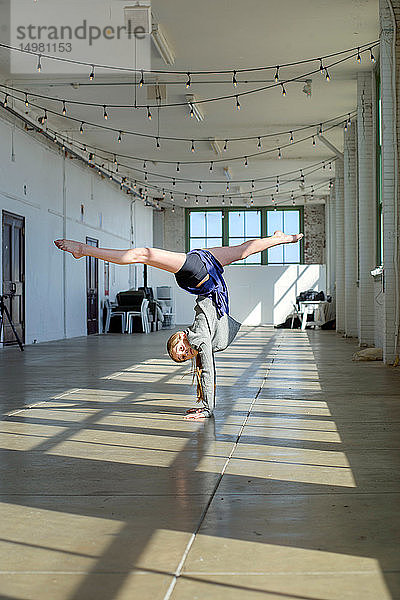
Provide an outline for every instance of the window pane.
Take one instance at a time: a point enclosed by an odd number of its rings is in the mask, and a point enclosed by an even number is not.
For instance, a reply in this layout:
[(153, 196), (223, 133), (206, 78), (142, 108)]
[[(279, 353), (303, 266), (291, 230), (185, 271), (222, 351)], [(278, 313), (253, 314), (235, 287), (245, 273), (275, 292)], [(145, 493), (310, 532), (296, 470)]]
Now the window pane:
[(284, 246), (284, 257), (285, 263), (299, 263), (300, 261), (300, 243), (295, 243), (297, 244), (288, 244)]
[(272, 210), (267, 212), (267, 235), (272, 236), (275, 230), (283, 230), (283, 215), (282, 211), (276, 211)]
[(283, 262), (283, 247), (281, 244), (280, 246), (276, 246), (269, 249), (268, 252), (268, 263), (277, 263), (282, 264)]
[(207, 236), (222, 237), (222, 212), (218, 211), (211, 211), (206, 213), (207, 227)]
[(192, 239), (191, 237), (190, 244), (190, 250), (204, 248), (206, 243), (206, 240), (203, 238), (198, 238)]
[(260, 237), (261, 233), (261, 215), (260, 211), (247, 211), (245, 214), (245, 236), (252, 238), (256, 237)]
[(284, 211), (284, 226), (283, 231), (286, 233), (292, 233), (294, 234), (299, 232), (299, 213), (296, 209), (296, 211)]
[(249, 256), (244, 261), (245, 264), (261, 264), (261, 253), (257, 253)]
[(245, 240), (244, 241), (244, 237), (238, 238), (240, 237), (236, 237), (234, 238), (230, 237), (229, 240), (229, 246), (233, 246), (242, 244)]
[(244, 236), (244, 211), (229, 211), (229, 237), (233, 236), (237, 237), (240, 236)]
[(205, 223), (205, 212), (190, 212), (190, 233), (191, 237), (194, 236), (206, 236)]
[(208, 248), (217, 247), (222, 246), (222, 238), (206, 238), (205, 243), (206, 244), (205, 247)]

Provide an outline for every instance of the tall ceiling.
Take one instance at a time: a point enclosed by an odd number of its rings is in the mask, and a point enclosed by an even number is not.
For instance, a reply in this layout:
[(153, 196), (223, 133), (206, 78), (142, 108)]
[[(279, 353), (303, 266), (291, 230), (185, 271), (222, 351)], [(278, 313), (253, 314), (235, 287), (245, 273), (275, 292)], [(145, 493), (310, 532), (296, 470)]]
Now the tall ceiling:
[[(135, 93), (132, 73), (96, 73), (95, 81), (89, 81), (88, 75), (48, 75), (45, 71), (11, 76), (6, 71), (5, 50), (0, 50), (1, 80), (14, 88), (67, 100), (68, 115), (77, 118), (76, 122), (49, 113), (47, 125), (72, 141), (103, 149), (110, 160), (96, 158), (108, 168), (115, 168), (112, 157), (119, 154), (119, 173), (149, 186), (149, 196), (161, 196), (152, 186), (172, 191), (174, 204), (184, 205), (184, 192), (190, 194), (186, 205), (193, 205), (195, 193), (201, 206), (209, 196), (209, 205), (221, 205), (223, 195), (226, 201), (242, 207), (253, 193), (254, 204), (270, 204), (276, 176), (281, 175), (280, 193), (274, 197), (277, 201), (289, 202), (292, 190), (298, 204), (304, 202), (300, 194), (310, 195), (310, 185), (315, 187), (315, 201), (327, 194), (331, 172), (328, 165), (336, 154), (316, 136), (316, 145), (310, 140), (288, 146), (290, 135), (274, 135), (262, 140), (262, 151), (257, 146), (257, 140), (230, 142), (226, 150), (217, 156), (208, 140), (276, 134), (315, 124), (314, 128), (293, 134), (295, 141), (317, 133), (319, 124), (354, 111), (356, 107), (356, 79), (359, 72), (373, 68), (368, 53), (364, 53), (360, 64), (353, 58), (329, 69), (330, 81), (318, 72), (311, 75), (304, 74), (319, 68), (317, 62), (280, 69), (281, 79), (300, 78), (285, 85), (286, 96), (282, 96), (282, 86), (239, 97), (241, 108), (237, 111), (235, 98), (203, 104), (204, 120), (200, 122), (190, 117), (188, 105), (152, 109), (152, 120), (148, 121), (146, 109), (107, 109), (109, 118), (104, 122), (103, 109), (69, 104), (69, 100), (95, 103), (101, 105), (132, 104)], [(257, 66), (278, 65), (326, 55), (373, 42), (379, 35), (378, 0), (193, 0), (152, 0), (153, 21), (161, 24), (176, 58), (173, 65), (167, 66), (152, 45), (151, 68), (187, 72), (243, 69)], [(190, 90), (186, 89), (187, 75), (146, 74), (144, 86), (135, 85), (138, 105), (155, 104), (147, 98), (154, 81), (166, 82), (167, 104), (184, 103), (188, 92), (200, 100), (220, 96), (239, 94), (260, 87), (273, 86), (275, 70), (237, 74), (238, 86), (233, 88), (231, 75), (192, 75)], [(339, 150), (343, 151), (343, 125), (330, 128), (326, 124), (323, 136)], [(44, 112), (17, 101), (15, 108), (36, 120)], [(61, 113), (61, 104), (32, 97), (32, 103)], [(324, 160), (327, 168), (319, 168), (307, 176), (304, 189), (300, 189), (300, 168), (308, 172)], [(151, 138), (123, 135), (121, 144), (117, 142), (118, 130), (148, 134)], [(114, 128), (117, 134), (85, 124), (83, 136), (79, 131), (81, 121)], [(311, 79), (311, 98), (303, 90), (306, 79)], [(187, 142), (161, 139), (163, 137), (187, 138)], [(195, 153), (191, 152), (191, 139), (204, 140), (195, 142)], [(227, 166), (231, 180), (227, 190)], [(247, 168), (244, 159), (232, 158), (249, 156)], [(156, 136), (160, 136), (160, 148), (156, 147)], [(277, 147), (281, 147), (282, 159), (278, 158)], [(324, 64), (328, 65), (338, 59), (328, 59)], [(168, 192), (164, 203), (172, 202)], [(256, 181), (268, 177), (275, 180)], [(210, 172), (210, 160), (215, 164)], [(296, 170), (294, 175), (283, 175)], [(135, 4), (126, 0), (125, 5)]]

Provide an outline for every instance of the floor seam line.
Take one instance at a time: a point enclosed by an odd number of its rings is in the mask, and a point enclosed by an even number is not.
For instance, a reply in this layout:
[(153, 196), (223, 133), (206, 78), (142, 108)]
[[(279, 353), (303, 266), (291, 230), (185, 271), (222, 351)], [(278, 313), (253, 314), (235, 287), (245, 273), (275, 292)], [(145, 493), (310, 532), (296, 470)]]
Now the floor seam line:
[[(279, 342), (276, 346), (275, 355), (268, 361), (266, 371), (262, 381), (256, 394), (251, 403), (233, 446), (232, 450), (227, 458), (213, 490), (205, 507), (202, 512), (197, 526), (195, 530), (192, 534), (179, 563), (169, 587), (164, 597), (164, 600), (169, 600), (175, 588), (178, 579), (181, 575), (182, 569), (189, 553), (198, 533), (199, 532), (207, 514), (209, 508), (215, 496), (229, 462), (239, 442), (241, 436), (248, 420), (253, 407), (261, 392), (270, 372), (280, 345)], [(277, 338), (277, 342), (281, 338), (281, 334)]]

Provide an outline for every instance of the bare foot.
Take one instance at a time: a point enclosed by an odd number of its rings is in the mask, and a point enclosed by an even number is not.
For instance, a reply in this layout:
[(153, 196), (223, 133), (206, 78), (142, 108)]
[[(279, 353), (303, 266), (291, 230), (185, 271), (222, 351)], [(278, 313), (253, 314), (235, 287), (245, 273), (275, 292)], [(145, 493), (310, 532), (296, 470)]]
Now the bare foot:
[(284, 234), (282, 231), (278, 230), (274, 232), (274, 236), (273, 237), (279, 238), (281, 244), (282, 243), (295, 243), (299, 241), (304, 237), (303, 233), (291, 235), (292, 234)]
[(61, 250), (68, 252), (70, 252), (77, 260), (85, 255), (83, 251), (83, 243), (70, 240), (60, 239), (54, 241), (55, 245)]
[(194, 408), (186, 411), (186, 413), (184, 417), (185, 420), (200, 420), (205, 418), (209, 415), (208, 414), (204, 409), (200, 408)]

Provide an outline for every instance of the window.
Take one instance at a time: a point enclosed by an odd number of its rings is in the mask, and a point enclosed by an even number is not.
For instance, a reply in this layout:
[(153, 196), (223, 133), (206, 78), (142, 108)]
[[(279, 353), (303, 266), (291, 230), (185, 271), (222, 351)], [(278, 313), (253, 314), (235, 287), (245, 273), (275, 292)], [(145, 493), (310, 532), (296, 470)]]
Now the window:
[[(186, 242), (187, 251), (197, 248), (208, 248), (218, 246), (238, 245), (250, 239), (271, 236), (277, 230), (281, 230), (287, 233), (295, 233), (302, 231), (303, 217), (303, 207), (296, 208), (278, 209), (260, 208), (241, 210), (234, 208), (212, 209), (207, 210), (197, 209), (186, 209)], [(265, 252), (255, 254), (235, 264), (298, 264), (303, 262), (303, 241), (299, 244), (292, 244), (276, 246)]]
[[(229, 213), (229, 229), (228, 244), (229, 246), (238, 245), (250, 239), (259, 238), (261, 237), (261, 211), (257, 210), (242, 211), (230, 210)], [(242, 261), (238, 261), (238, 264), (261, 264), (261, 252), (250, 256)]]
[(377, 76), (376, 84), (376, 105), (377, 109), (376, 116), (376, 131), (377, 135), (376, 142), (376, 174), (377, 192), (376, 196), (377, 200), (377, 265), (381, 265), (383, 261), (383, 225), (382, 194), (382, 112), (381, 89), (379, 76)]
[(222, 246), (222, 211), (190, 211), (190, 250), (197, 248), (207, 248), (219, 246)]

